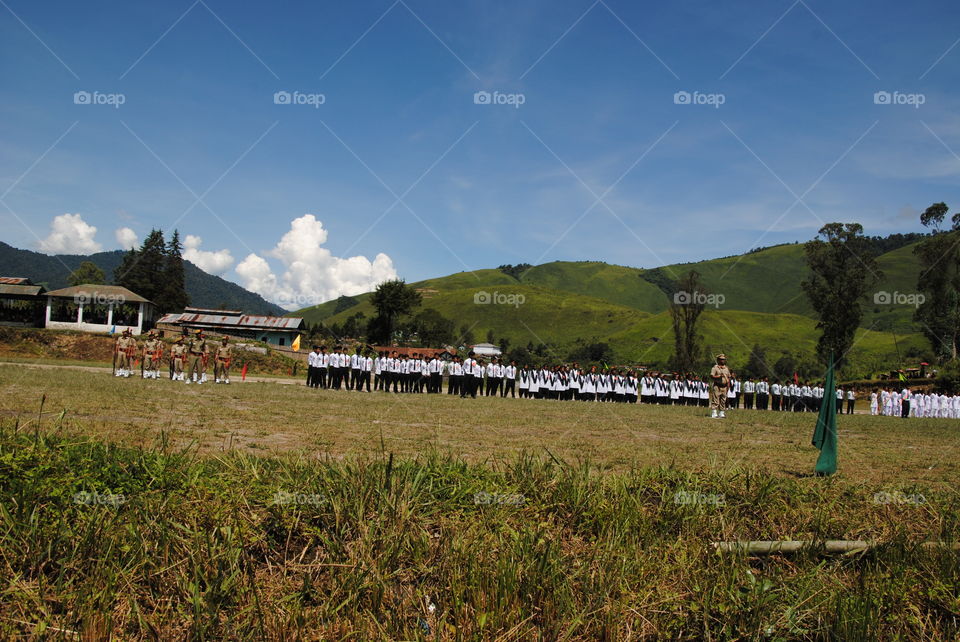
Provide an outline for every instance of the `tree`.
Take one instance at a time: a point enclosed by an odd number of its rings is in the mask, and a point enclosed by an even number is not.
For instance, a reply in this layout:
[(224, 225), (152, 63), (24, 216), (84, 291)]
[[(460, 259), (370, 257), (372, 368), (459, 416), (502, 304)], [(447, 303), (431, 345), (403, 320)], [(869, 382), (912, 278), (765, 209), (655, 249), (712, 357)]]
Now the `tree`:
[(926, 227), (933, 227), (935, 231), (939, 231), (944, 218), (949, 209), (943, 201), (929, 206), (920, 216), (920, 223)]
[(420, 293), (406, 284), (403, 279), (382, 282), (378, 285), (371, 297), (371, 302), (377, 313), (368, 326), (368, 337), (371, 342), (383, 345), (389, 345), (392, 340), (398, 318), (409, 314), (413, 308), (419, 306), (422, 300)]
[(105, 274), (97, 265), (90, 261), (83, 261), (78, 268), (70, 274), (68, 281), (71, 286), (76, 286), (84, 284), (95, 284), (97, 285), (104, 284), (105, 278)]
[(499, 266), (498, 269), (505, 274), (510, 276), (519, 281), (521, 277), (524, 273), (533, 267), (527, 263), (520, 263), (522, 264), (512, 265), (508, 264)]
[(144, 241), (140, 249), (131, 249), (124, 257), (121, 263), (114, 271), (114, 280), (116, 284), (122, 286), (147, 299), (155, 302), (163, 297), (162, 291), (165, 286), (164, 281), (164, 269), (166, 262), (166, 244), (161, 230), (153, 229)]
[(458, 340), (460, 345), (467, 346), (473, 345), (475, 343), (475, 339), (472, 330), (472, 326), (462, 325), (459, 331), (459, 338)]
[(869, 244), (862, 235), (863, 229), (859, 223), (835, 223), (825, 224), (817, 234), (823, 238), (815, 238), (804, 245), (806, 260), (812, 274), (800, 284), (820, 319), (817, 325), (822, 331), (817, 346), (817, 354), (825, 364), (831, 352), (835, 355), (837, 368), (842, 367), (847, 361), (847, 353), (853, 344), (856, 331), (862, 319), (862, 301), (870, 287), (878, 281), (881, 275)]
[(754, 378), (769, 377), (774, 375), (766, 361), (766, 354), (765, 349), (758, 344), (754, 344), (747, 362), (741, 370), (742, 377), (747, 378), (753, 377)]
[(697, 322), (703, 311), (706, 297), (706, 292), (700, 282), (700, 275), (695, 270), (691, 270), (679, 280), (669, 309), (671, 316), (675, 342), (673, 361), (674, 368), (679, 372), (692, 372), (695, 368), (702, 338), (697, 331)]
[(948, 210), (946, 203), (935, 203), (920, 215), (921, 223), (928, 227), (932, 226), (938, 231), (917, 245), (914, 251), (919, 260), (921, 267), (917, 288), (924, 298), (914, 313), (914, 320), (920, 324), (922, 333), (926, 336), (939, 359), (957, 360), (960, 339), (960, 251), (957, 246), (960, 241), (960, 213), (954, 215), (952, 231), (940, 232), (939, 228)]
[(358, 303), (357, 299), (345, 295), (341, 295), (336, 299), (334, 311), (331, 316), (338, 314), (341, 312), (357, 305)]
[(784, 381), (791, 380), (793, 379), (793, 375), (798, 372), (798, 368), (796, 359), (788, 354), (784, 354), (774, 365), (774, 372), (776, 377)]
[(454, 342), (454, 322), (432, 308), (428, 308), (421, 311), (406, 324), (404, 329), (407, 334), (418, 336), (420, 345), (426, 347), (440, 347)]
[(163, 285), (160, 296), (155, 300), (159, 312), (179, 312), (189, 305), (189, 297), (186, 292), (185, 283), (185, 275), (182, 254), (182, 246), (178, 232), (175, 228), (170, 241), (166, 246), (165, 251), (163, 274)]
[(581, 345), (570, 352), (568, 356), (568, 360), (577, 362), (583, 364), (594, 364), (599, 365), (612, 361), (613, 351), (607, 342), (596, 342), (594, 343)]

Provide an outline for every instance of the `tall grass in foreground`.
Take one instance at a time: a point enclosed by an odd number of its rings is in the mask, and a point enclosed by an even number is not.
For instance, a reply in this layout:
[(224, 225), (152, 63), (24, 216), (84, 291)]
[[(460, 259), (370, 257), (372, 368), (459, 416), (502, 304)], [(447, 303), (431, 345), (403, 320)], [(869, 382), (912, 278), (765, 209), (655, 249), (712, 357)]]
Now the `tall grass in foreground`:
[[(957, 552), (919, 548), (924, 540), (953, 540), (958, 532), (958, 495), (917, 488), (866, 487), (839, 480), (784, 478), (739, 468), (690, 471), (665, 467), (606, 474), (587, 463), (524, 455), (505, 463), (469, 464), (436, 451), (399, 461), (390, 456), (348, 459), (264, 458), (234, 452), (211, 458), (169, 448), (161, 437), (155, 450), (123, 448), (38, 425), (38, 419), (0, 422), (0, 637), (160, 639), (581, 639), (680, 638), (703, 639), (956, 639), (960, 633), (960, 560)], [(758, 558), (715, 554), (708, 543), (719, 539), (879, 539), (887, 544), (853, 556), (820, 557), (814, 553)]]

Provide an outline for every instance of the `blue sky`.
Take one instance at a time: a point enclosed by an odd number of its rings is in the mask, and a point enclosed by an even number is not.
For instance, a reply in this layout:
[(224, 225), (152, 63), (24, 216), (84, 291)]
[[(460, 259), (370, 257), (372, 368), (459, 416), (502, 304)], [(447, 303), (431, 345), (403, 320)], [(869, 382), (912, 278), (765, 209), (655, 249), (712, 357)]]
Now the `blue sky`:
[[(960, 11), (954, 2), (826, 2), (822, 0), (718, 3), (492, 2), (241, 3), (212, 0), (153, 3), (1, 0), (0, 10), (0, 213), (6, 243), (49, 251), (115, 249), (121, 227), (141, 239), (154, 226), (192, 236), (196, 263), (291, 307), (361, 291), (393, 273), (410, 281), (506, 263), (593, 260), (643, 267), (736, 254), (757, 246), (811, 238), (825, 221), (859, 221), (870, 235), (919, 230), (918, 213), (932, 202), (953, 199), (960, 162), (958, 79), (960, 68)], [(475, 94), (486, 91), (506, 104), (477, 104)], [(895, 104), (876, 104), (875, 92), (889, 92)], [(296, 104), (275, 103), (275, 92), (288, 92)], [(677, 104), (677, 91), (705, 104)]]

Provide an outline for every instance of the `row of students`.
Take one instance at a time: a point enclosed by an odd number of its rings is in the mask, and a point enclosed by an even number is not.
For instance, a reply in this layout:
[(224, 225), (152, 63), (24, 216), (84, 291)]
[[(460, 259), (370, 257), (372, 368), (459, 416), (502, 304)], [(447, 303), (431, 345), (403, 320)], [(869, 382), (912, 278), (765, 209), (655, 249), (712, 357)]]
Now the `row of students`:
[(898, 417), (941, 418), (960, 419), (960, 395), (949, 395), (932, 391), (925, 393), (912, 391), (908, 386), (899, 391), (892, 387), (875, 389), (870, 394), (870, 415), (894, 416)]

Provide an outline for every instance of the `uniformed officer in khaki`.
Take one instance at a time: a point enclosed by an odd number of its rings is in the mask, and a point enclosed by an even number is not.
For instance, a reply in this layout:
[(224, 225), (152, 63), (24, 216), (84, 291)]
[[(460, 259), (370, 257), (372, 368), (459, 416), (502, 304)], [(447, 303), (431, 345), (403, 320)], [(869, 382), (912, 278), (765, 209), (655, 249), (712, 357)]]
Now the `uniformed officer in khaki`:
[(201, 330), (198, 329), (193, 337), (190, 338), (187, 344), (188, 360), (188, 369), (186, 375), (186, 383), (191, 384), (191, 377), (195, 383), (202, 384), (205, 373), (204, 357), (208, 354), (208, 347)]
[(716, 357), (716, 365), (713, 366), (710, 373), (711, 381), (710, 392), (711, 418), (724, 418), (727, 400), (727, 394), (731, 378), (731, 373), (726, 364), (726, 358), (725, 354), (718, 354)]
[(162, 345), (162, 341), (158, 339), (154, 330), (149, 330), (148, 337), (143, 346), (143, 378), (158, 378), (159, 359), (157, 358), (159, 350)]
[(187, 351), (183, 336), (180, 336), (171, 348), (171, 359), (173, 367), (172, 380), (184, 380), (183, 372), (184, 364), (186, 359)]
[(116, 360), (117, 368), (115, 376), (122, 377), (130, 377), (131, 371), (130, 354), (135, 353), (136, 347), (136, 341), (133, 337), (129, 328), (124, 330), (120, 337), (116, 340), (116, 346), (117, 356)]
[(229, 384), (229, 370), (232, 353), (232, 346), (229, 346), (228, 337), (224, 336), (221, 343), (217, 348), (214, 367), (215, 373), (215, 383), (220, 384), (220, 383)]

